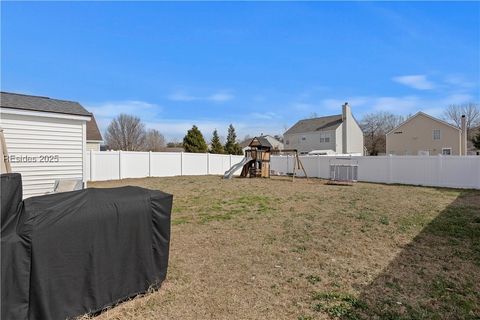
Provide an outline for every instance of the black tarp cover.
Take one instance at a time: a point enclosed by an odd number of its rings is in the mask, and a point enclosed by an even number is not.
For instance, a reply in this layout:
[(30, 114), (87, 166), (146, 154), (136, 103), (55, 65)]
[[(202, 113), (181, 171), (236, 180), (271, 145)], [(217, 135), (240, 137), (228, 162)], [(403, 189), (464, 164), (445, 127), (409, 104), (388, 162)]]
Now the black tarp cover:
[(144, 292), (151, 286), (158, 287), (167, 275), (170, 233), (170, 217), (173, 195), (131, 186), (111, 189), (89, 189), (29, 198), (23, 201), (4, 227), (2, 214), (2, 271), (2, 294), (1, 307), (2, 319), (64, 319), (103, 309), (115, 303)]

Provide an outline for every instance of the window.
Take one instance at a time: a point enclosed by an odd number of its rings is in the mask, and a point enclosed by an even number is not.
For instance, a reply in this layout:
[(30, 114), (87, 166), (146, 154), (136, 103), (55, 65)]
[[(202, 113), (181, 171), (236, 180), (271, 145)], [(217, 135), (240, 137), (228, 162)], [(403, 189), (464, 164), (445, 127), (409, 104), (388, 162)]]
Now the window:
[(286, 145), (289, 145), (289, 140), (286, 140)]
[(329, 143), (330, 141), (330, 132), (320, 132), (320, 143)]
[(306, 141), (306, 137), (304, 136), (302, 136), (301, 139), (302, 141)]
[(442, 148), (442, 155), (451, 155), (451, 153), (452, 149), (450, 148)]
[(440, 129), (434, 129), (433, 132), (433, 140), (440, 140)]

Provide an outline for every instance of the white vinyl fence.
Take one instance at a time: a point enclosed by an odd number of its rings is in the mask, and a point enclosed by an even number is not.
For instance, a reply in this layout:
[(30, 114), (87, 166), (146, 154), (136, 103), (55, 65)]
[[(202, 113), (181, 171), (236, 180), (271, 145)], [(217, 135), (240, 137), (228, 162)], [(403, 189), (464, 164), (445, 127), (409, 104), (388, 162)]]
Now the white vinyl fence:
[[(94, 181), (114, 180), (127, 178), (158, 177), (190, 175), (222, 175), (235, 164), (241, 161), (243, 156), (194, 153), (144, 152), (108, 151), (87, 151), (87, 181)], [(235, 173), (240, 174), (241, 169)]]
[[(405, 156), (351, 157), (351, 161), (358, 164), (358, 177), (359, 181), (386, 183), (391, 183), (460, 188), (471, 188), (480, 189), (480, 157), (476, 156), (440, 156)], [(338, 161), (343, 161), (334, 156), (301, 156), (300, 159), (304, 166), (309, 177), (329, 178), (329, 165)], [(271, 169), (280, 172), (288, 173), (293, 171), (294, 158), (290, 156), (273, 156), (271, 162)], [(304, 175), (301, 170), (296, 172), (300, 176)]]
[[(149, 152), (101, 151), (87, 151), (87, 180), (92, 181), (112, 180), (128, 178), (178, 176), (187, 175), (221, 175), (235, 164), (239, 163), (244, 156), (186, 153)], [(392, 156), (364, 157), (354, 156), (349, 159), (358, 164), (358, 177), (360, 181), (384, 183), (391, 183), (460, 188), (471, 188), (480, 189), (480, 157), (476, 156)], [(301, 160), (309, 177), (329, 178), (329, 165), (339, 160), (334, 156), (300, 156)], [(293, 171), (294, 158), (290, 156), (271, 156), (271, 169), (277, 172), (289, 173)], [(302, 177), (303, 171), (297, 170), (296, 174)], [(240, 174), (240, 168), (235, 174)]]

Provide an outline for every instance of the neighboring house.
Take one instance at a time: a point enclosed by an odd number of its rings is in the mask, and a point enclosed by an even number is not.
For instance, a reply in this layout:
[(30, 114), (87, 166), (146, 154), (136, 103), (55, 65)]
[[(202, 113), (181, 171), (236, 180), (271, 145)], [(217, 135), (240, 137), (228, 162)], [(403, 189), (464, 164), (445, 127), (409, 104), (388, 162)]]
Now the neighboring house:
[(284, 133), (284, 139), (285, 149), (297, 149), (300, 154), (306, 154), (314, 150), (318, 154), (322, 153), (327, 154), (352, 154), (363, 155), (364, 152), (363, 133), (358, 123), (351, 113), (351, 109), (347, 102), (342, 107), (342, 114), (302, 120), (299, 121)]
[(86, 129), (86, 148), (88, 152), (88, 150), (95, 151), (100, 151), (100, 147), (103, 142), (103, 139), (100, 132), (98, 127), (94, 116), (92, 114), (91, 120), (87, 122)]
[(386, 153), (397, 155), (465, 155), (466, 136), (460, 128), (422, 112), (419, 112), (386, 134)]
[[(267, 143), (268, 143), (272, 150), (279, 150), (284, 149), (284, 144), (280, 141), (274, 137), (270, 135), (262, 135), (256, 138), (260, 138)], [(249, 145), (252, 141), (253, 138), (248, 138), (241, 142), (240, 145), (242, 149), (243, 153), (248, 149), (250, 148)]]
[(13, 172), (18, 172), (22, 174), (23, 188), (24, 197), (44, 194), (53, 190), (55, 179), (81, 179), (85, 184), (86, 180), (86, 125), (92, 115), (77, 102), (54, 99), (38, 96), (0, 92), (0, 126), (3, 130)]
[(476, 137), (480, 132), (480, 125), (478, 126), (473, 128), (468, 132), (467, 151), (467, 155), (480, 155), (480, 149), (476, 149), (472, 141), (473, 137)]

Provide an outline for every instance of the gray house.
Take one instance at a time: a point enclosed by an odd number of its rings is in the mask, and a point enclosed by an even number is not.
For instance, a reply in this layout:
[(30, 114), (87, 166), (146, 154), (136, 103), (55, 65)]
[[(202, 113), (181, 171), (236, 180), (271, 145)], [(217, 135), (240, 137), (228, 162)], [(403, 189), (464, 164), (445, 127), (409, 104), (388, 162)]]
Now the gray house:
[(330, 155), (345, 154), (364, 155), (364, 149), (363, 133), (358, 123), (351, 113), (351, 109), (347, 102), (342, 107), (342, 114), (302, 120), (299, 121), (284, 133), (284, 143), (286, 149), (297, 149), (301, 155), (306, 153)]

